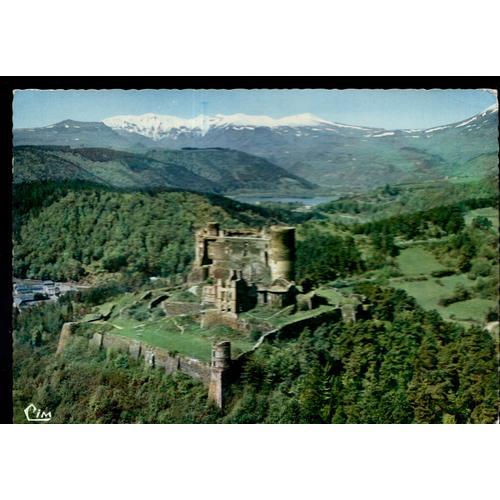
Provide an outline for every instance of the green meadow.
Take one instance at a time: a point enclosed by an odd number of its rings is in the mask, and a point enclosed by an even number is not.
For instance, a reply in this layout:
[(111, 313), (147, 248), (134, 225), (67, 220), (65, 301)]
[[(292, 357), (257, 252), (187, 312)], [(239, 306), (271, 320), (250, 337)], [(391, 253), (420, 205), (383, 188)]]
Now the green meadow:
[(491, 221), (493, 227), (498, 228), (499, 224), (498, 212), (496, 208), (492, 207), (485, 207), (487, 208), (482, 208), (470, 211), (466, 213), (465, 217), (465, 221), (466, 225), (470, 225), (473, 219), (477, 217), (485, 217)]
[[(438, 278), (431, 276), (430, 272), (446, 269), (443, 265), (439, 263), (432, 253), (420, 247), (411, 247), (401, 251), (400, 255), (396, 259), (400, 269), (404, 273), (404, 277), (392, 278), (390, 282), (391, 286), (404, 290), (411, 296), (415, 298), (420, 305), (428, 310), (437, 310), (444, 319), (457, 321), (468, 324), (475, 323), (483, 323), (488, 310), (495, 307), (495, 300), (476, 298), (454, 303), (446, 307), (439, 305), (440, 299), (451, 296), (454, 292), (456, 285), (462, 285), (469, 290), (476, 282), (468, 278), (466, 274), (459, 274)], [(420, 279), (413, 281), (406, 280), (416, 277)]]
[(402, 273), (407, 276), (422, 274), (429, 274), (434, 271), (444, 270), (445, 266), (438, 262), (435, 256), (427, 250), (419, 246), (415, 246), (404, 249), (396, 259), (398, 265)]

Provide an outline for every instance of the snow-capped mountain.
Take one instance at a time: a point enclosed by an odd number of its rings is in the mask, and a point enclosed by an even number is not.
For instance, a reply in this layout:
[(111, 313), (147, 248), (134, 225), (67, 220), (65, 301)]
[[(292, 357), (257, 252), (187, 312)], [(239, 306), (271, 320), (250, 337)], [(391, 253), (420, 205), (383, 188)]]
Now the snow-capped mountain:
[(464, 121), (447, 125), (435, 127), (427, 129), (417, 129), (405, 130), (403, 131), (409, 134), (422, 133), (428, 135), (438, 131), (451, 130), (449, 129), (465, 127), (467, 129), (473, 129), (477, 127), (481, 127), (483, 121), (485, 121), (480, 119), (490, 116), (498, 115), (498, 103), (495, 103), (487, 108), (482, 112)]
[(333, 131), (339, 128), (343, 128), (359, 130), (371, 130), (367, 128), (340, 124), (323, 119), (309, 113), (300, 114), (281, 118), (273, 118), (263, 115), (249, 115), (240, 113), (231, 115), (225, 115), (219, 114), (211, 116), (200, 115), (193, 118), (181, 118), (169, 115), (159, 115), (149, 113), (141, 115), (127, 115), (111, 117), (103, 120), (105, 124), (115, 130), (141, 134), (154, 140), (160, 140), (166, 138), (174, 139), (183, 134), (190, 134), (196, 136), (205, 136), (211, 129), (225, 129), (232, 128), (236, 130), (254, 130), (258, 128), (268, 128), (272, 129), (285, 128), (319, 127), (325, 130)]

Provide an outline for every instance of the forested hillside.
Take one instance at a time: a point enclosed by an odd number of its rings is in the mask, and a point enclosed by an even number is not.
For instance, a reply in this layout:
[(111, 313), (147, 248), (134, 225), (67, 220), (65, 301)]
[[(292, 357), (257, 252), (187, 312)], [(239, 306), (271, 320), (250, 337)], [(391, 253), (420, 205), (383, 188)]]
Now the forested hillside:
[(272, 210), (251, 206), (218, 196), (176, 191), (131, 192), (90, 184), (64, 183), (15, 185), (13, 208), (14, 230), (14, 276), (40, 279), (73, 280), (119, 272), (148, 276), (168, 276), (187, 273), (194, 254), (194, 231), (213, 219), (233, 227), (244, 226), (261, 226), (280, 221), (303, 221), (307, 216), (278, 209)]
[(498, 176), (495, 174), (476, 181), (464, 183), (455, 183), (446, 181), (430, 182), (418, 184), (403, 184), (393, 185), (387, 184), (383, 187), (355, 195), (343, 197), (317, 206), (315, 210), (320, 213), (329, 214), (331, 218), (348, 223), (353, 223), (385, 218), (403, 213), (412, 213), (431, 209), (440, 206), (460, 203), (466, 200), (491, 198), (496, 196), (498, 192)]
[(68, 147), (42, 146), (20, 146), (14, 148), (14, 158), (13, 173), (15, 183), (53, 180), (85, 180), (115, 187), (136, 189), (153, 188), (175, 188), (210, 193), (247, 192), (302, 193), (312, 193), (317, 186), (262, 158), (238, 151), (223, 148), (174, 150), (152, 150), (141, 154), (102, 148), (86, 148), (72, 149)]

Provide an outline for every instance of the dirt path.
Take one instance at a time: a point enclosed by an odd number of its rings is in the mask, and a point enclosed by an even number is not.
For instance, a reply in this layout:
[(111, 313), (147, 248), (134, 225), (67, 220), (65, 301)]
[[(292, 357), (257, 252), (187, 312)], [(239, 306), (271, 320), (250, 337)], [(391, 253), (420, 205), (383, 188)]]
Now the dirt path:
[(177, 328), (179, 328), (182, 334), (184, 333), (184, 328), (181, 324), (180, 326), (175, 319), (176, 318), (172, 318), (173, 322)]

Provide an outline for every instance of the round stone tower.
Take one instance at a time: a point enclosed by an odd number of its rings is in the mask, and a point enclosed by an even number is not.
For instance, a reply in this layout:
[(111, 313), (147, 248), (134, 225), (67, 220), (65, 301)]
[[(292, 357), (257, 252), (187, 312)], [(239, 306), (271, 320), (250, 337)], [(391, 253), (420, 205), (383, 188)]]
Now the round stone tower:
[(229, 368), (231, 361), (231, 343), (228, 341), (223, 341), (213, 346), (212, 351), (212, 367), (214, 368), (225, 369)]
[(269, 263), (271, 270), (271, 276), (273, 281), (278, 278), (282, 278), (290, 281), (294, 281), (295, 273), (295, 227), (273, 226), (269, 229), (270, 239), (270, 256)]
[(231, 345), (229, 341), (223, 341), (213, 346), (212, 351), (212, 357), (210, 371), (210, 377), (208, 395), (208, 399), (217, 405), (221, 409), (224, 407), (226, 390), (228, 385), (228, 370), (231, 365)]

